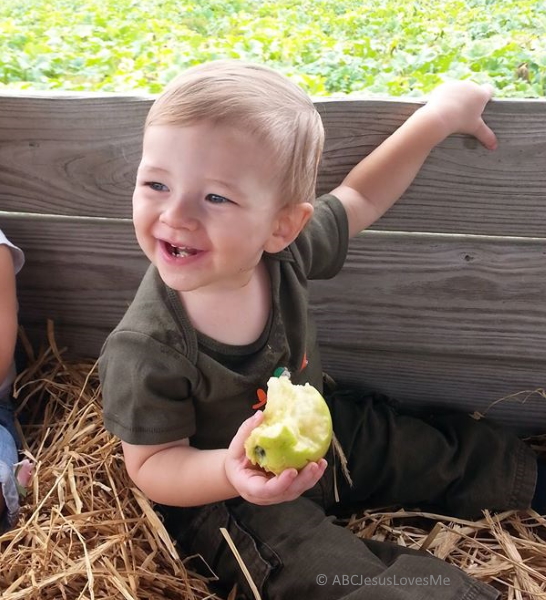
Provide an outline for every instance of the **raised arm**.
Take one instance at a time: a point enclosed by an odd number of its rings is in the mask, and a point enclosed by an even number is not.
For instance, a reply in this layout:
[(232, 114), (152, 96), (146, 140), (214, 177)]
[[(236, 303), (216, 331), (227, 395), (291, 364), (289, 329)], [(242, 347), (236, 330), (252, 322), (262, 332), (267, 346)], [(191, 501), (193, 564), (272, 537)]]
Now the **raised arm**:
[(410, 185), (432, 149), (452, 133), (463, 133), (475, 136), (486, 148), (493, 150), (497, 145), (496, 136), (483, 120), (482, 115), (485, 106), (492, 96), (492, 87), (488, 85), (480, 86), (471, 82), (461, 81), (441, 85), (434, 91), (426, 105), (419, 109), (397, 130), (375, 150), (352, 169), (338, 188), (332, 191), (344, 205), (348, 216), (350, 237), (355, 235), (373, 223), (389, 209)]

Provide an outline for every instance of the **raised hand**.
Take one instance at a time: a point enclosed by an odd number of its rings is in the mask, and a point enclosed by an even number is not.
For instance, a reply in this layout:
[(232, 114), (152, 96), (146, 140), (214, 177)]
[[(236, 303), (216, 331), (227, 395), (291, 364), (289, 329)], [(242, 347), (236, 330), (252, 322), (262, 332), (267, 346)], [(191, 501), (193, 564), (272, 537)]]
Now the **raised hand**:
[(486, 105), (493, 96), (494, 88), (488, 84), (481, 85), (468, 81), (456, 81), (442, 84), (432, 92), (426, 105), (423, 110), (436, 113), (440, 125), (445, 127), (445, 137), (453, 133), (462, 133), (475, 136), (487, 149), (494, 150), (497, 146), (497, 139), (494, 133), (483, 121), (482, 114)]

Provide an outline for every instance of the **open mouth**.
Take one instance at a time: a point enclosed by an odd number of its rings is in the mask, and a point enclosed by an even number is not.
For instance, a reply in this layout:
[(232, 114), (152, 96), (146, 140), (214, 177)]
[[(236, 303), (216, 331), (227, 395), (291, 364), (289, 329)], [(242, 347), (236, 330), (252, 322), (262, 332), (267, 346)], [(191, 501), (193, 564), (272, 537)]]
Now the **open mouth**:
[(169, 243), (170, 242), (165, 242), (165, 246), (168, 253), (172, 256), (176, 258), (182, 258), (195, 255), (199, 253), (199, 250), (192, 248), (184, 246), (180, 247), (181, 246), (175, 246)]

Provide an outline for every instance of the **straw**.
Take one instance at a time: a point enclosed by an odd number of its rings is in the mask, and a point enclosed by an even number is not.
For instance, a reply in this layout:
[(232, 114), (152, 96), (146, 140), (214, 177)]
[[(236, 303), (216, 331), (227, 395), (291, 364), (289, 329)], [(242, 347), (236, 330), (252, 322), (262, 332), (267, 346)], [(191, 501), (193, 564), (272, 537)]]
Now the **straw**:
[[(22, 419), (28, 423), (23, 429), (26, 456), (35, 462), (35, 473), (16, 528), (0, 536), (0, 595), (3, 600), (73, 600), (88, 599), (219, 600), (210, 587), (213, 577), (208, 580), (189, 571), (187, 559), (179, 554), (152, 505), (128, 478), (124, 466), (120, 443), (104, 430), (102, 422), (100, 388), (94, 361), (68, 362), (55, 342), (50, 328), (49, 349), (35, 355), (27, 345), (31, 362), (16, 382), (17, 407)], [(394, 542), (406, 547), (425, 550), (500, 590), (504, 600), (522, 598), (533, 600), (546, 599), (546, 519), (532, 511), (510, 512), (494, 515), (485, 512), (481, 520), (469, 521), (421, 512), (394, 511), (366, 511), (352, 517), (346, 524), (357, 536)], [(538, 452), (546, 450), (546, 438), (536, 438), (529, 441)], [(235, 600), (238, 596), (235, 586), (224, 600)]]
[(357, 517), (353, 517), (347, 525), (357, 536), (393, 542), (408, 548), (424, 550), (460, 568), (477, 579), (492, 585), (501, 591), (504, 599), (521, 597), (530, 600), (546, 599), (546, 519), (533, 511), (510, 511), (493, 516), (485, 510), (483, 520), (467, 521), (424, 512), (399, 510), (394, 512), (368, 511)]
[(210, 592), (207, 581), (187, 570), (183, 561), (151, 504), (128, 478), (124, 467), (120, 444), (103, 429), (98, 376), (94, 362), (68, 363), (50, 337), (50, 348), (38, 355), (16, 382), (16, 402), (22, 418), (30, 423), (23, 428), (26, 456), (35, 463), (35, 471), (29, 493), (24, 501), (18, 526), (0, 537), (0, 595), (3, 600), (61, 600), (123, 598), (128, 600), (153, 599), (201, 600), (220, 598)]

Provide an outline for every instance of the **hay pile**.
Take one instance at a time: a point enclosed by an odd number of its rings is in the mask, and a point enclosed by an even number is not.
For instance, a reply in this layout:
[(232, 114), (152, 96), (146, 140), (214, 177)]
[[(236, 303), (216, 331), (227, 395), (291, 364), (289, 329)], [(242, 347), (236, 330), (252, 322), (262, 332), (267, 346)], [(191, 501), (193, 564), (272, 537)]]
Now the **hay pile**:
[(485, 511), (483, 519), (476, 522), (450, 518), (424, 513), (399, 511), (393, 513), (383, 512), (367, 513), (350, 521), (349, 526), (359, 537), (390, 541), (415, 549), (426, 549), (434, 555), (460, 568), (477, 579), (494, 586), (502, 592), (502, 598), (508, 600), (537, 600), (546, 598), (546, 519), (532, 511), (518, 513), (513, 511), (492, 515)]
[(160, 521), (145, 498), (132, 484), (125, 473), (120, 446), (102, 427), (96, 367), (91, 363), (68, 364), (64, 362), (54, 346), (33, 362), (17, 381), (17, 403), (32, 425), (24, 427), (26, 453), (36, 464), (34, 477), (17, 528), (0, 537), (0, 596), (2, 600), (151, 599), (204, 600), (213, 598), (204, 582), (189, 574)]
[[(207, 583), (188, 571), (149, 503), (131, 483), (124, 470), (120, 446), (102, 428), (98, 380), (95, 365), (88, 363), (69, 364), (65, 362), (53, 343), (51, 348), (31, 361), (31, 365), (17, 380), (18, 405), (30, 424), (24, 428), (27, 455), (36, 463), (35, 475), (17, 528), (0, 537), (0, 595), (3, 600), (150, 599), (205, 600), (219, 599), (208, 590)], [(506, 599), (546, 599), (546, 520), (534, 513), (489, 515), (477, 523), (415, 513), (373, 512), (353, 519), (348, 525), (357, 535), (396, 542), (412, 548), (424, 547), (437, 556), (459, 566), (472, 575), (501, 589)], [(229, 599), (237, 597), (234, 589)]]

